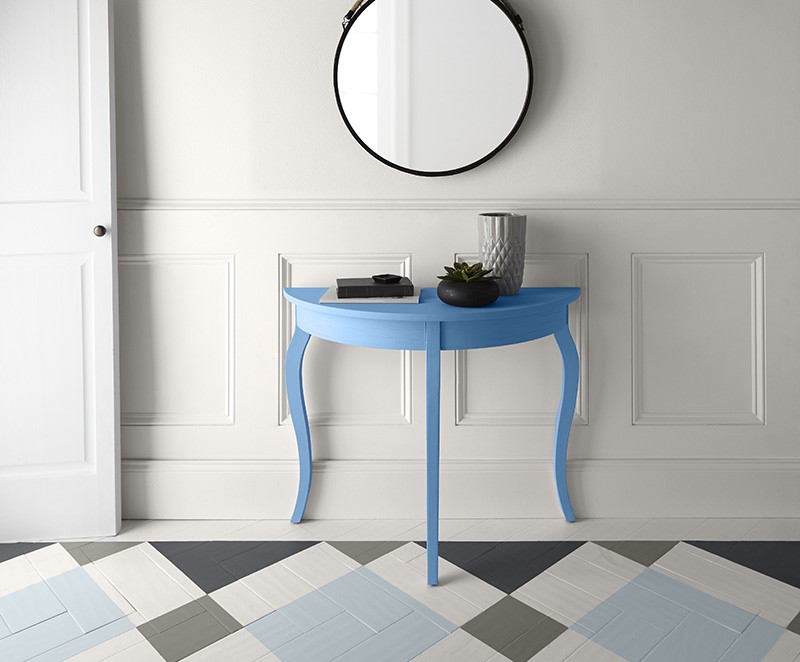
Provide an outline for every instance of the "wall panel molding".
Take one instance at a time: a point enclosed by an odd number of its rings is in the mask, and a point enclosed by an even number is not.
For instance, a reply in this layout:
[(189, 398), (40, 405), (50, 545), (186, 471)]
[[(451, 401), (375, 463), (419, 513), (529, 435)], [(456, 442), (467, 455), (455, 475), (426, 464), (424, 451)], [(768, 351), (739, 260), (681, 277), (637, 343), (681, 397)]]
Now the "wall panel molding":
[[(575, 413), (573, 423), (588, 426), (588, 254), (583, 253), (567, 254), (532, 254), (526, 254), (525, 261), (526, 269), (535, 265), (559, 264), (570, 266), (573, 272), (573, 281), (563, 286), (577, 286), (581, 288), (581, 297), (569, 307), (570, 325), (581, 360), (580, 367), (580, 379)], [(455, 424), (459, 426), (530, 426), (534, 425), (551, 426), (555, 425), (556, 411), (530, 411), (512, 412), (470, 411), (467, 400), (468, 368), (468, 350), (457, 350), (455, 354), (455, 381), (456, 387)], [(475, 254), (459, 254), (456, 259), (471, 261), (477, 260), (479, 256)]]
[(499, 206), (512, 210), (795, 210), (800, 209), (800, 198), (689, 199), (571, 199), (509, 198), (438, 198), (424, 199), (392, 198), (372, 199), (368, 198), (240, 199), (119, 198), (117, 209), (127, 211), (195, 211), (218, 210), (227, 211), (278, 210), (482, 210)]
[[(764, 255), (759, 253), (653, 253), (632, 255), (632, 420), (634, 425), (765, 425), (765, 329), (764, 290)], [(740, 265), (747, 270), (748, 291), (734, 293), (749, 298), (750, 313), (747, 327), (738, 330), (749, 335), (749, 386), (750, 395), (748, 408), (737, 410), (733, 406), (724, 410), (686, 411), (645, 405), (645, 390), (648, 379), (645, 368), (644, 346), (647, 341), (644, 330), (644, 271), (648, 265), (670, 266), (676, 269), (676, 277), (688, 267), (700, 265), (713, 266)], [(683, 319), (686, 338), (695, 338), (705, 333), (702, 327), (704, 318)], [(675, 357), (675, 365), (680, 365), (681, 357)]]
[[(407, 253), (325, 253), (279, 254), (279, 346), (278, 350), (279, 362), (279, 408), (278, 417), (279, 425), (290, 425), (291, 421), (284, 377), (286, 352), (294, 330), (294, 306), (282, 296), (283, 288), (293, 287), (293, 267), (299, 265), (374, 265), (378, 262), (387, 264), (392, 272), (409, 277), (411, 276), (411, 255)], [(329, 411), (309, 414), (309, 423), (313, 425), (335, 426), (410, 425), (412, 421), (412, 404), (411, 351), (401, 351), (400, 355), (401, 363), (400, 380), (400, 397), (397, 414), (354, 414)]]
[(226, 332), (224, 401), (220, 403), (216, 411), (196, 412), (162, 410), (150, 411), (121, 411), (120, 419), (123, 426), (204, 426), (233, 425), (235, 408), (235, 301), (236, 297), (235, 282), (235, 255), (195, 254), (154, 254), (152, 255), (120, 255), (118, 259), (120, 270), (133, 266), (147, 267), (159, 265), (223, 267), (226, 281), (224, 286), (227, 294), (225, 317)]

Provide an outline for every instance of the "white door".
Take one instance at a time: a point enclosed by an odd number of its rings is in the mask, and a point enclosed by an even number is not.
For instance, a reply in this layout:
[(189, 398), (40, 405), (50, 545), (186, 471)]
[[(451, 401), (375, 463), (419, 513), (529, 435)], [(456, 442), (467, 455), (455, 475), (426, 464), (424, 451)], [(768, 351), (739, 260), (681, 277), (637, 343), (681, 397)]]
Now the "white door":
[(0, 541), (114, 535), (120, 522), (115, 352), (115, 192), (114, 188), (110, 10), (108, 0), (0, 0)]

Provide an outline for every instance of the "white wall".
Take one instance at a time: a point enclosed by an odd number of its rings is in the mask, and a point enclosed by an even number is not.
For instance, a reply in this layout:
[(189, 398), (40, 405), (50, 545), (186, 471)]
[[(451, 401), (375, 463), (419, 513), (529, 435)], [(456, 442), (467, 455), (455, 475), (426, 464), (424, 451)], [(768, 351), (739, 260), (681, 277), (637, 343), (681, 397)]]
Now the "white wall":
[[(796, 400), (800, 390), (800, 304), (795, 293), (800, 282), (800, 5), (793, 0), (745, 1), (517, 0), (534, 56), (537, 80), (530, 114), (510, 145), (486, 165), (456, 177), (431, 179), (408, 176), (376, 162), (353, 141), (337, 112), (332, 89), (332, 62), (346, 3), (283, 3), (261, 0), (116, 0), (116, 32), (122, 367), (124, 509), (127, 517), (289, 517), (297, 482), (296, 450), (281, 383), (281, 358), (290, 334), (290, 311), (279, 299), (283, 285), (329, 285), (335, 277), (387, 271), (408, 272), (419, 285), (433, 285), (443, 263), (477, 252), (476, 213), (507, 209), (529, 214), (527, 284), (583, 286), (584, 295), (572, 314), (584, 368), (579, 407), (570, 445), (569, 483), (579, 516), (800, 516), (800, 448)], [(424, 363), (418, 355), (336, 346), (314, 340), (306, 356), (307, 393), (316, 463), (309, 517), (420, 517), (424, 512)], [(554, 344), (545, 342), (443, 357), (442, 515), (463, 517), (558, 516), (550, 469), (553, 419), (560, 376)]]

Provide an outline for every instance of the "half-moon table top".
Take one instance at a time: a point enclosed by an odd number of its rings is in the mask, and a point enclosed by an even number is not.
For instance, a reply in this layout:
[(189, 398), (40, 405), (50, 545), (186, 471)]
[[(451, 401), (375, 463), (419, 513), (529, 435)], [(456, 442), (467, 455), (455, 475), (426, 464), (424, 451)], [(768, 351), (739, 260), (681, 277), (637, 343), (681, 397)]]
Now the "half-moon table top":
[(287, 300), (301, 307), (311, 307), (322, 308), (338, 316), (369, 320), (420, 321), (440, 322), (457, 321), (474, 321), (482, 319), (500, 320), (546, 312), (550, 310), (563, 308), (580, 296), (580, 287), (522, 288), (518, 295), (500, 297), (490, 305), (476, 308), (467, 308), (448, 305), (439, 300), (435, 288), (422, 288), (419, 303), (382, 303), (374, 304), (318, 303), (328, 288), (315, 288), (294, 287), (283, 289)]

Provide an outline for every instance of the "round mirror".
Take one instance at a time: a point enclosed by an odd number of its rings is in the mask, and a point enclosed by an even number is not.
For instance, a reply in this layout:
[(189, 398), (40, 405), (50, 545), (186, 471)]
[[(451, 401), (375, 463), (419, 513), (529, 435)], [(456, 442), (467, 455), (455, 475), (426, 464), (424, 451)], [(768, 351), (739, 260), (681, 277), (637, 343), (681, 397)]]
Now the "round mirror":
[(517, 131), (529, 106), (533, 83), (531, 55), (518, 17), (512, 15), (503, 0), (367, 0), (346, 24), (334, 60), (334, 88), (341, 115), (356, 140), (371, 154), (388, 165), (408, 173), (426, 176), (451, 175), (476, 167), (498, 153)]

